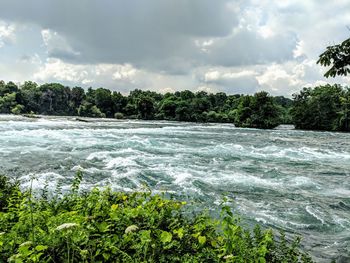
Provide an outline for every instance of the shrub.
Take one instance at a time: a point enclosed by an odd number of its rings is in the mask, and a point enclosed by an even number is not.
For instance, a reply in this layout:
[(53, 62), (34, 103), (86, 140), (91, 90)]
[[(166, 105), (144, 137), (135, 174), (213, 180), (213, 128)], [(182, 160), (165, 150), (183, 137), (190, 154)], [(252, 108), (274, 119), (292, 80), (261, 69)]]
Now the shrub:
[(114, 114), (114, 118), (119, 119), (123, 119), (124, 117), (123, 113), (118, 112)]
[(20, 104), (17, 104), (16, 106), (11, 109), (11, 113), (16, 114), (16, 115), (21, 114), (24, 110), (24, 106)]
[(299, 239), (289, 245), (282, 235), (282, 242), (277, 242), (271, 230), (262, 230), (257, 226), (253, 232), (243, 228), (228, 206), (223, 206), (220, 219), (213, 219), (205, 213), (197, 214), (190, 217), (186, 215), (186, 203), (157, 195), (153, 195), (148, 191), (144, 191), (131, 193), (113, 192), (108, 188), (104, 190), (94, 189), (87, 193), (79, 194), (78, 187), (81, 180), (81, 173), (78, 173), (70, 193), (50, 199), (44, 198), (34, 198), (29, 191), (19, 194), (17, 186), (13, 187), (6, 180), (2, 182), (0, 190), (9, 201), (1, 212), (0, 219), (0, 262), (311, 262), (310, 257), (298, 249)]

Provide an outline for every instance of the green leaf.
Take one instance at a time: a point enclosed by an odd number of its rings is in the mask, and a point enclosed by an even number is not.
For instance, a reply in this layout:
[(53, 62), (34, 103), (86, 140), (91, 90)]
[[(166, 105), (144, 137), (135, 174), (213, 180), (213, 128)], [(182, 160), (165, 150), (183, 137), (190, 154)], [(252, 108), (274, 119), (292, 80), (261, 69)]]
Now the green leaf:
[(102, 254), (104, 259), (107, 260), (110, 258), (110, 255), (106, 253), (104, 253)]
[(47, 249), (49, 247), (42, 245), (37, 245), (35, 248), (36, 251), (42, 251)]
[(206, 237), (204, 236), (198, 236), (198, 242), (202, 245), (204, 245), (206, 241)]
[(172, 241), (172, 234), (166, 231), (162, 231), (160, 238), (162, 243), (167, 243)]
[(184, 229), (183, 228), (179, 228), (179, 229), (172, 231), (176, 234), (177, 234), (180, 239), (182, 239), (182, 238), (184, 234)]
[(151, 242), (151, 231), (149, 230), (142, 230), (141, 232), (140, 230), (140, 235), (141, 243), (144, 243)]

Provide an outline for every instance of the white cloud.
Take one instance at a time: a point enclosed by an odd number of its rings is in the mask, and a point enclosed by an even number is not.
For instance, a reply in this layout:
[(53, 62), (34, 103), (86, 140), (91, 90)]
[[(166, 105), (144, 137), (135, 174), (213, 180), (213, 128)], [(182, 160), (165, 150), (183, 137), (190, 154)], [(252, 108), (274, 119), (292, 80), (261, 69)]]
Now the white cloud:
[(39, 70), (35, 75), (34, 73), (34, 79), (38, 81), (46, 81), (51, 79), (55, 79), (59, 81), (78, 82), (82, 82), (87, 79), (89, 74), (85, 65), (75, 65), (63, 62), (62, 60), (53, 58), (49, 58), (43, 66)]
[(132, 81), (134, 76), (136, 75), (137, 71), (132, 65), (128, 64), (124, 65), (118, 65), (114, 74), (113, 75), (113, 79), (118, 80), (127, 80)]
[(16, 26), (13, 24), (9, 24), (3, 21), (0, 21), (0, 48), (4, 46), (5, 44), (9, 43), (13, 43), (15, 40), (15, 34)]
[(248, 77), (256, 75), (256, 72), (255, 72), (251, 70), (242, 70), (234, 72), (230, 71), (225, 71), (213, 70), (206, 73), (205, 73), (204, 77), (204, 81), (207, 82), (216, 82), (222, 80), (238, 79), (244, 77)]

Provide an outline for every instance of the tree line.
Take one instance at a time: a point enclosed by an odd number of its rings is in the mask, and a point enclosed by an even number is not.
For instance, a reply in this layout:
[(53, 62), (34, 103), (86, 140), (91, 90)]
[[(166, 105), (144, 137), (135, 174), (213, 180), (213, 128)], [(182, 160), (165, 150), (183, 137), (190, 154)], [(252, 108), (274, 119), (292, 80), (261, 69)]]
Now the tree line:
[(188, 90), (162, 94), (152, 91), (145, 91), (137, 89), (124, 96), (119, 92), (101, 88), (94, 89), (90, 88), (86, 91), (80, 87), (71, 88), (58, 83), (48, 83), (41, 85), (28, 81), (19, 86), (12, 82), (0, 81), (0, 113), (58, 115), (90, 117), (104, 117), (121, 119), (125, 118), (151, 120), (172, 120), (176, 121), (233, 123), (239, 127), (261, 128), (266, 129), (273, 128), (281, 124), (294, 124), (297, 129), (350, 131), (350, 90), (339, 85), (325, 85), (312, 88), (304, 88), (298, 93), (293, 95), (293, 100), (280, 96), (274, 97), (263, 91), (250, 95), (237, 94), (233, 95), (228, 95), (222, 92), (212, 94), (202, 91), (194, 93)]
[(133, 118), (148, 120), (168, 120), (198, 122), (230, 122), (242, 127), (273, 128), (282, 123), (290, 122), (288, 115), (292, 101), (282, 96), (272, 97), (266, 92), (259, 92), (253, 95), (228, 95), (221, 92), (212, 94), (202, 91), (196, 93), (187, 90), (163, 94), (152, 91), (134, 90), (125, 96), (119, 92), (101, 88), (94, 89), (90, 88), (86, 91), (80, 87), (71, 88), (58, 83), (48, 83), (41, 85), (28, 81), (19, 86), (12, 82), (0, 81), (0, 112), (18, 114), (28, 113), (50, 115), (68, 115), (88, 117)]

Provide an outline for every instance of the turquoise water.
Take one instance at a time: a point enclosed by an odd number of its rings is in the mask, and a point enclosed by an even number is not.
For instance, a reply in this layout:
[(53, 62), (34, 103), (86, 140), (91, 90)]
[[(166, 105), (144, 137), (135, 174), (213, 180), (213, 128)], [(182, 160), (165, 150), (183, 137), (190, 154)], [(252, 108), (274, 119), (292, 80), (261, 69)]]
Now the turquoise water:
[(38, 190), (47, 185), (53, 192), (59, 180), (63, 185), (63, 190), (67, 189), (76, 171), (80, 169), (84, 172), (83, 188), (87, 189), (96, 186), (110, 186), (114, 189), (128, 191), (139, 189), (145, 182), (155, 192), (166, 191), (171, 194), (186, 196), (216, 212), (224, 194), (231, 199), (233, 208), (243, 216), (243, 223), (249, 225), (259, 222), (269, 227), (285, 230), (289, 233), (298, 233), (304, 237), (303, 244), (319, 262), (339, 255), (350, 256), (350, 133), (344, 133), (297, 131), (288, 126), (273, 130), (240, 129), (228, 124), (202, 124), (152, 121), (135, 121), (95, 120), (91, 119), (87, 122), (76, 121), (72, 118), (57, 117), (33, 119), (0, 114), (0, 166), (1, 172), (20, 179), (23, 187), (28, 187), (30, 178), (34, 177), (34, 187)]

